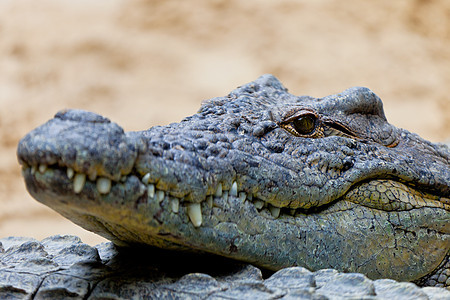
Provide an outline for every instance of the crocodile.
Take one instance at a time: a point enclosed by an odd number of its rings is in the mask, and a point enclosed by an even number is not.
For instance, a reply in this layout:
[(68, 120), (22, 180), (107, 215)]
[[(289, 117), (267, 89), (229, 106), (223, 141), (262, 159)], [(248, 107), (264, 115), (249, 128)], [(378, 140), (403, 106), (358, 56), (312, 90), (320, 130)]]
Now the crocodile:
[(32, 131), (20, 141), (17, 152), (28, 191), (36, 199), (82, 227), (108, 239), (119, 247), (139, 247), (143, 245), (182, 252), (209, 253), (234, 259), (273, 271), (299, 266), (315, 271), (322, 269), (335, 269), (341, 272), (359, 272), (371, 279), (387, 278), (449, 288), (450, 282), (450, 149), (445, 145), (428, 142), (417, 135), (389, 124), (384, 114), (381, 99), (367, 88), (355, 87), (338, 94), (320, 98), (292, 95), (272, 74), (263, 76), (232, 91), (229, 95), (205, 101), (197, 113), (179, 122), (138, 132), (125, 132), (120, 126), (97, 114), (79, 110), (65, 110), (57, 113), (53, 119)]

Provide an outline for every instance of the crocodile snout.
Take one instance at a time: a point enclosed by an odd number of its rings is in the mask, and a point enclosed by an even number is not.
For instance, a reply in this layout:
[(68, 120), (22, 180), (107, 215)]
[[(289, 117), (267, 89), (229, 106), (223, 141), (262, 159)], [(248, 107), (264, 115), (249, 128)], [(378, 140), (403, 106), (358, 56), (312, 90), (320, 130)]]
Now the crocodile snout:
[(68, 168), (68, 176), (74, 176), (78, 178), (77, 174), (87, 175), (94, 178), (98, 176), (105, 178), (104, 181), (113, 180), (120, 180), (121, 176), (131, 172), (138, 153), (136, 140), (126, 134), (122, 128), (108, 119), (94, 113), (78, 110), (65, 110), (57, 113), (54, 118), (29, 133), (20, 141), (17, 152), (19, 161), (25, 168), (29, 167), (35, 170), (43, 171), (50, 165)]

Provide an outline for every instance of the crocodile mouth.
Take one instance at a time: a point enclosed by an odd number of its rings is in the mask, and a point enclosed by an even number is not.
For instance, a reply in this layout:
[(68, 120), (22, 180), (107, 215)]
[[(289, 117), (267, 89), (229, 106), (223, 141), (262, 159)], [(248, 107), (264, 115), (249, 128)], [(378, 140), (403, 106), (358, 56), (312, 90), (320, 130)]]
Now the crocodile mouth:
[[(228, 197), (236, 197), (242, 205), (245, 201), (253, 204), (257, 212), (265, 217), (274, 219), (295, 218), (296, 216), (315, 213), (330, 213), (336, 210), (346, 210), (344, 206), (334, 207), (336, 203), (345, 202), (349, 205), (359, 205), (385, 211), (406, 211), (423, 207), (441, 208), (450, 211), (450, 199), (421, 191), (393, 179), (376, 178), (356, 183), (340, 197), (324, 205), (307, 208), (301, 208), (279, 207), (244, 191), (239, 191), (237, 180), (229, 184), (218, 184), (213, 192), (200, 201), (195, 202), (189, 201), (185, 198), (175, 196), (168, 190), (157, 188), (157, 182), (149, 182), (150, 174), (141, 175), (137, 173), (132, 173), (122, 176), (118, 182), (105, 177), (75, 172), (71, 167), (60, 166), (56, 164), (48, 165), (30, 166), (23, 162), (22, 169), (23, 175), (27, 183), (32, 182), (38, 196), (40, 190), (57, 190), (57, 194), (73, 195), (82, 194), (88, 188), (90, 198), (99, 198), (108, 196), (114, 188), (123, 189), (126, 184), (133, 180), (136, 205), (156, 201), (160, 203), (164, 200), (168, 200), (171, 213), (177, 214), (181, 206), (185, 208), (193, 227), (200, 227), (203, 221), (202, 214), (202, 207), (212, 208), (220, 206), (227, 202)], [(221, 203), (217, 203), (216, 199), (221, 199)]]

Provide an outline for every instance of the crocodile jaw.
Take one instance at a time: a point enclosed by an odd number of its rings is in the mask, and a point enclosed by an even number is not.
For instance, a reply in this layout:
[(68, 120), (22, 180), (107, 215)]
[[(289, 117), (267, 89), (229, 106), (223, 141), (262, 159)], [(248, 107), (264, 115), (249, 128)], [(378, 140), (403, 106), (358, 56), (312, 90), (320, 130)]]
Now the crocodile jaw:
[(334, 268), (351, 272), (361, 272), (372, 278), (392, 278), (410, 281), (423, 277), (436, 267), (448, 253), (449, 238), (448, 225), (449, 211), (435, 207), (423, 207), (397, 211), (383, 211), (351, 202), (352, 193), (318, 213), (303, 213), (299, 211), (292, 216), (290, 210), (283, 210), (276, 217), (268, 207), (256, 208), (257, 201), (233, 195), (224, 190), (221, 196), (212, 196), (197, 204), (201, 213), (201, 224), (194, 223), (190, 210), (192, 203), (170, 196), (166, 193), (161, 196), (159, 191), (149, 192), (149, 186), (134, 176), (130, 176), (122, 183), (114, 184), (108, 194), (99, 193), (95, 182), (86, 181), (82, 192), (75, 194), (72, 188), (72, 182), (61, 169), (48, 168), (42, 173), (38, 171), (33, 175), (29, 167), (24, 172), (27, 188), (34, 197), (84, 228), (99, 234), (119, 245), (145, 244), (170, 249), (204, 251), (246, 261), (257, 265), (276, 270), (287, 266), (301, 265), (311, 269)]
[[(431, 196), (422, 203), (398, 208), (377, 207), (376, 201), (365, 203), (357, 195), (371, 189), (360, 182), (375, 182), (384, 176), (417, 181), (423, 187), (425, 179), (416, 177), (412, 171), (384, 158), (392, 158), (395, 150), (368, 143), (358, 143), (347, 138), (331, 137), (326, 141), (293, 139), (279, 129), (265, 133), (261, 144), (276, 152), (263, 162), (280, 171), (268, 172), (271, 168), (262, 165), (260, 157), (245, 154), (245, 159), (223, 159), (220, 153), (201, 144), (195, 145), (193, 153), (204, 151), (216, 159), (203, 165), (204, 172), (190, 172), (181, 168), (179, 162), (186, 162), (190, 157), (176, 156), (188, 150), (189, 145), (170, 145), (166, 150), (164, 141), (188, 133), (182, 128), (189, 127), (189, 121), (140, 133), (125, 133), (100, 117), (68, 111), (54, 121), (81, 122), (74, 132), (101, 133), (92, 143), (71, 144), (58, 134), (49, 137), (48, 132), (56, 128), (50, 123), (49, 128), (41, 128), (32, 137), (43, 137), (37, 141), (55, 140), (54, 145), (67, 145), (62, 150), (46, 152), (36, 148), (37, 143), (28, 136), (19, 146), (19, 159), (22, 163), (28, 190), (37, 199), (86, 229), (99, 233), (120, 245), (142, 243), (167, 248), (200, 250), (240, 259), (273, 269), (300, 264), (311, 269), (332, 267), (340, 270), (362, 272), (373, 278), (387, 277), (402, 280), (415, 280), (430, 272), (443, 260), (450, 246), (448, 201), (445, 197)], [(296, 173), (288, 172), (291, 181), (273, 188), (273, 182), (283, 182), (285, 166), (279, 166), (283, 154), (293, 156), (296, 152), (288, 149), (319, 149), (326, 150), (299, 160), (308, 163), (308, 168), (303, 168)], [(234, 126), (235, 133), (227, 140), (238, 150), (232, 153), (250, 153), (249, 141), (255, 138), (239, 139), (249, 132), (243, 125), (241, 133), (232, 120), (223, 119), (218, 129), (216, 145), (220, 143), (221, 131)], [(441, 194), (447, 195), (449, 191), (443, 184), (448, 176), (444, 171), (436, 185)], [(283, 142), (295, 144), (278, 155), (278, 145), (269, 143), (280, 138)], [(98, 153), (98, 145), (112, 141), (121, 147), (105, 147), (105, 152)], [(346, 150), (340, 153), (331, 153), (336, 145)], [(295, 187), (295, 202), (286, 196), (293, 191)], [(316, 160), (327, 160), (327, 165), (317, 165)], [(353, 159), (350, 165), (346, 165), (348, 156)], [(200, 128), (191, 128), (195, 135)], [(401, 150), (396, 156), (402, 161)]]

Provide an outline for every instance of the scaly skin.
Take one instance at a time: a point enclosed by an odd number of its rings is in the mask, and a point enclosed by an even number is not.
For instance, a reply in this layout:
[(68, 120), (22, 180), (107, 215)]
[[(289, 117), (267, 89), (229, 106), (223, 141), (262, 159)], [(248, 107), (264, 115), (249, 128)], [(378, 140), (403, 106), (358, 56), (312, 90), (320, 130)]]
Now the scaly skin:
[(388, 278), (404, 281), (415, 281), (425, 285), (448, 286), (450, 237), (450, 153), (448, 147), (431, 143), (405, 130), (394, 127), (386, 121), (380, 99), (367, 88), (351, 88), (340, 94), (318, 99), (291, 95), (273, 76), (265, 75), (221, 98), (214, 98), (204, 103), (198, 113), (177, 123), (138, 132), (124, 132), (119, 126), (96, 114), (73, 110), (60, 112), (53, 119), (29, 133), (19, 144), (18, 155), (29, 192), (39, 201), (47, 205), (82, 227), (97, 233), (120, 245), (147, 244), (163, 248), (209, 252), (241, 260), (274, 270), (292, 266), (302, 266), (310, 269), (333, 268), (341, 271), (362, 273), (373, 279)]

